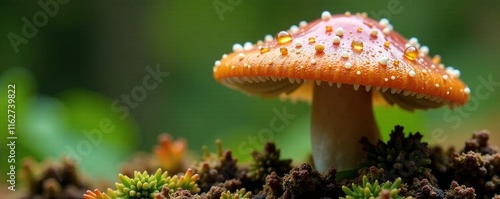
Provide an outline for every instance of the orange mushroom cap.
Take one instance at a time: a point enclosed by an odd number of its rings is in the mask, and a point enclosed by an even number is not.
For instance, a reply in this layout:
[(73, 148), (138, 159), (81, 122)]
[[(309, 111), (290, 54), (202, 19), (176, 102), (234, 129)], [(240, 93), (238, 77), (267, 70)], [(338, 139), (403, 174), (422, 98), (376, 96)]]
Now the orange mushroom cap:
[(438, 54), (432, 58), (428, 55), (429, 47), (421, 46), (416, 38), (406, 39), (395, 31), (387, 19), (378, 21), (369, 18), (364, 14), (347, 14), (331, 16), (329, 12), (324, 12), (321, 18), (309, 23), (301, 22), (300, 26), (292, 26), (291, 30), (279, 32), (276, 37), (266, 36), (265, 41), (260, 41), (255, 44), (248, 43), (244, 45), (235, 44), (233, 48), (234, 52), (228, 55), (224, 55), (221, 60), (217, 61), (213, 69), (215, 80), (229, 87), (241, 90), (248, 93), (265, 97), (286, 96), (293, 98), (308, 99), (311, 95), (311, 91), (314, 84), (326, 84), (332, 85), (352, 84), (356, 91), (361, 84), (366, 90), (375, 89), (391, 104), (395, 103), (408, 110), (433, 108), (447, 105), (451, 107), (464, 105), (468, 101), (470, 90), (459, 78), (460, 72), (452, 67), (446, 67), (441, 63), (441, 59)]

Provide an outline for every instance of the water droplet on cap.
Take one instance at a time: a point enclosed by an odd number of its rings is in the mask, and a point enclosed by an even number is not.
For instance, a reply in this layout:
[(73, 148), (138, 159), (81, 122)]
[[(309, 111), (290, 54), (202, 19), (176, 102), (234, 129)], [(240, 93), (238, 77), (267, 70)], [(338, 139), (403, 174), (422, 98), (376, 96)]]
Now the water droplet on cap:
[(416, 47), (414, 46), (410, 46), (405, 49), (404, 54), (405, 58), (406, 58), (413, 61), (414, 60), (416, 59), (418, 55), (418, 51)]
[(259, 46), (260, 53), (265, 53), (270, 51), (270, 48), (267, 46)]
[(313, 37), (311, 37), (308, 39), (309, 43), (315, 43), (316, 39)]
[(280, 31), (277, 35), (276, 37), (278, 44), (284, 44), (289, 42), (292, 41), (292, 37), (291, 36), (288, 32), (284, 31)]
[(288, 49), (286, 47), (282, 47), (281, 46), (280, 51), (282, 55), (287, 55), (288, 53)]
[(356, 39), (352, 41), (351, 46), (355, 51), (361, 52), (363, 50), (364, 46), (363, 42), (359, 40), (356, 40)]

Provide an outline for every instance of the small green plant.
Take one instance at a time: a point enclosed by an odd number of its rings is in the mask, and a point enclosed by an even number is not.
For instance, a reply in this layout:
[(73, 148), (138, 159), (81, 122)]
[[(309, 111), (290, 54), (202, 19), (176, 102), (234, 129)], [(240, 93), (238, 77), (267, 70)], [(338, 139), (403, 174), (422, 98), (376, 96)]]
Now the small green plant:
[(223, 192), (221, 195), (220, 199), (248, 199), (252, 198), (252, 194), (251, 192), (247, 192), (244, 188), (242, 189), (235, 191), (237, 192), (232, 193), (229, 191)]
[(351, 189), (346, 186), (342, 186), (342, 189), (346, 195), (346, 197), (340, 197), (343, 199), (360, 199), (383, 198), (387, 198), (381, 196), (389, 194), (389, 198), (393, 198), (398, 199), (403, 198), (398, 195), (401, 189), (400, 188), (401, 182), (401, 178), (397, 178), (392, 184), (388, 181), (380, 185), (377, 179), (372, 185), (366, 176), (363, 176), (362, 183), (359, 187), (353, 183)]
[(141, 173), (135, 170), (133, 179), (120, 173), (119, 175), (120, 183), (116, 183), (115, 185), (117, 189), (115, 190), (108, 189), (107, 194), (99, 191), (100, 190), (89, 191), (82, 197), (85, 199), (143, 199), (148, 198), (152, 199), (160, 195), (166, 195), (161, 191), (168, 187), (169, 194), (181, 189), (190, 191), (190, 193), (195, 194), (201, 191), (196, 182), (200, 177), (196, 174), (193, 175), (193, 171), (190, 169), (181, 177), (176, 176), (170, 177), (167, 171), (163, 172), (159, 168), (154, 175), (150, 175), (145, 171)]

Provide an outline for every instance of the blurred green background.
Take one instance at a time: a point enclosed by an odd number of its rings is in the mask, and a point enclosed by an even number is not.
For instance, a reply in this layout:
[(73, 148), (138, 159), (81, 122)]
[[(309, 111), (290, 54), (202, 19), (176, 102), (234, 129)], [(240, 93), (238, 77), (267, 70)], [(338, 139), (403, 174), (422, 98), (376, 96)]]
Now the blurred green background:
[[(423, 1), (401, 0), (364, 1), (308, 1), (218, 0), (202, 1), (187, 0), (183, 1), (70, 1), (51, 8), (54, 13), (47, 13), (37, 1), (1, 1), (0, 6), (0, 91), (0, 114), (1, 173), (7, 172), (6, 124), (7, 84), (16, 83), (17, 139), (16, 158), (19, 169), (22, 157), (31, 156), (39, 160), (48, 158), (57, 159), (73, 150), (80, 150), (80, 166), (92, 177), (115, 178), (118, 168), (136, 150), (150, 151), (159, 133), (168, 132), (176, 138), (187, 138), (189, 149), (198, 154), (202, 144), (214, 149), (214, 139), (222, 138), (224, 148), (232, 148), (240, 161), (248, 160), (250, 151), (262, 145), (264, 140), (269, 138), (277, 142), (285, 157), (303, 161), (309, 152), (309, 105), (249, 96), (226, 88), (214, 81), (212, 74), (213, 63), (223, 54), (231, 52), (233, 43), (254, 42), (270, 34), (286, 29), (302, 20), (310, 21), (319, 18), (322, 11), (327, 10), (335, 14), (350, 12), (367, 12), (369, 16), (377, 19), (387, 17), (398, 32), (407, 37), (417, 36), (421, 44), (429, 46), (431, 55), (440, 54), (445, 65), (460, 68), (463, 81), (469, 85), (473, 99), (467, 106), (450, 111), (446, 108), (408, 113), (396, 107), (377, 107), (376, 113), (381, 131), (388, 134), (395, 124), (405, 125), (407, 132), (421, 131), (431, 144), (460, 145), (474, 130), (489, 129), (492, 133), (492, 143), (500, 144), (499, 108), (500, 92), (499, 82), (486, 88), (480, 79), (500, 82), (499, 62), (500, 33), (500, 1)], [(168, 74), (154, 89), (148, 90), (134, 106), (127, 106), (128, 114), (123, 109), (122, 96), (141, 89), (145, 77), (149, 74), (146, 66)], [(276, 111), (295, 115), (281, 131), (263, 135)], [(10, 40), (14, 35), (23, 36), (24, 17), (32, 23), (34, 15), (40, 24), (17, 46), (17, 53)], [(103, 121), (109, 122), (113, 129), (99, 138), (94, 134)], [(213, 4), (228, 9), (219, 14)], [(46, 12), (45, 22), (39, 12)], [(3, 180), (7, 175), (0, 175)]]

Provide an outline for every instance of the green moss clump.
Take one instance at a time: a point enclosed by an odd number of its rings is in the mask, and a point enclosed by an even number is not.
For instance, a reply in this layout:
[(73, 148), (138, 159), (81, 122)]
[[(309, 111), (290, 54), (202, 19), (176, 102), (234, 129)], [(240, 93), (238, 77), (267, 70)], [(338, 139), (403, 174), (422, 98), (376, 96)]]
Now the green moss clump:
[(407, 138), (404, 134), (404, 127), (397, 125), (390, 135), (390, 140), (386, 143), (383, 143), (380, 139), (376, 145), (370, 143), (365, 137), (359, 142), (363, 145), (363, 149), (368, 155), (363, 159), (362, 163), (365, 167), (365, 169), (373, 166), (384, 169), (385, 173), (384, 174), (386, 180), (394, 180), (399, 177), (405, 182), (411, 182), (415, 177), (419, 179), (428, 178), (431, 176), (429, 166), (431, 162), (429, 158), (430, 152), (426, 142), (421, 142), (422, 135), (418, 132), (414, 134), (410, 133)]
[[(189, 191), (190, 193), (195, 194), (201, 191), (196, 182), (200, 177), (196, 174), (193, 175), (193, 171), (190, 169), (181, 177), (177, 176), (169, 177), (167, 171), (163, 172), (159, 168), (154, 175), (150, 175), (145, 171), (142, 173), (136, 171), (133, 178), (120, 174), (119, 175), (120, 182), (115, 184), (117, 189), (115, 190), (108, 189), (107, 193), (103, 193), (98, 190), (90, 191), (83, 195), (83, 199), (138, 199), (151, 198), (151, 199), (161, 197), (167, 198), (180, 189)], [(165, 192), (165, 188), (168, 188), (168, 192)]]
[(250, 165), (249, 173), (247, 174), (253, 181), (260, 182), (258, 183), (261, 187), (265, 183), (266, 177), (273, 172), (274, 172), (278, 175), (282, 176), (288, 172), (292, 169), (291, 165), (292, 159), (283, 159), (285, 160), (280, 159), (280, 150), (276, 148), (274, 143), (267, 142), (264, 146), (263, 152), (259, 152), (255, 151), (252, 153), (253, 161)]
[(229, 191), (223, 192), (221, 195), (220, 199), (248, 199), (252, 198), (252, 194), (251, 192), (247, 192), (243, 187), (243, 189), (235, 191), (236, 192), (232, 193)]
[(339, 197), (345, 199), (360, 199), (383, 198), (387, 198), (400, 199), (404, 197), (399, 196), (401, 183), (401, 178), (398, 178), (392, 183), (388, 181), (380, 185), (377, 179), (373, 184), (369, 182), (368, 178), (365, 176), (363, 176), (362, 183), (361, 185), (352, 184), (351, 189), (346, 186), (342, 186), (342, 189), (346, 195), (346, 197)]

